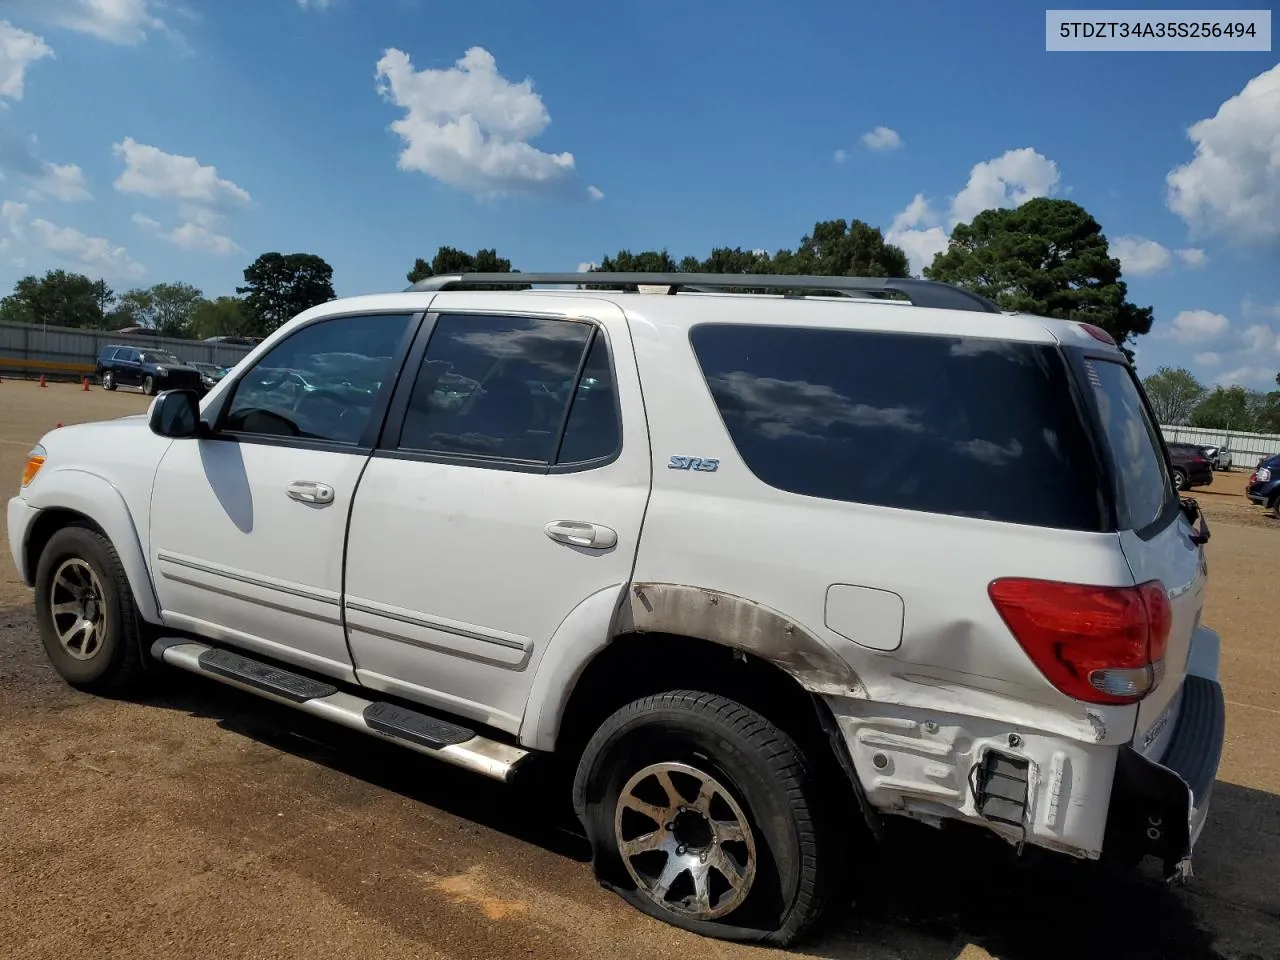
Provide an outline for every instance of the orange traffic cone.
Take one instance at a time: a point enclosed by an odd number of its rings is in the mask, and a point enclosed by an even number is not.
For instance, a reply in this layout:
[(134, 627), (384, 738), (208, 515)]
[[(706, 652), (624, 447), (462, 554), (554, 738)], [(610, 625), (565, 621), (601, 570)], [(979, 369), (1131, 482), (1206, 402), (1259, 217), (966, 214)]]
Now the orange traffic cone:
[(60, 428), (64, 425), (60, 422), (56, 423), (55, 428)]
[(40, 375), (39, 386), (44, 389), (47, 385), (45, 375)]
[(83, 384), (83, 392), (90, 392), (90, 385), (88, 377), (84, 377), (82, 382)]

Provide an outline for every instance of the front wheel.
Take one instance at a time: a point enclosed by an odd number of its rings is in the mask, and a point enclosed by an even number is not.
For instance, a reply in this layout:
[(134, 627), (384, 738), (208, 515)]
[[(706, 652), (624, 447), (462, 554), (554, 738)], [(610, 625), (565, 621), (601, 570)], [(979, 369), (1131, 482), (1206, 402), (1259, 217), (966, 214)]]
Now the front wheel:
[(111, 542), (97, 531), (75, 525), (61, 529), (52, 536), (40, 556), (36, 571), (35, 596), (38, 628), (49, 660), (58, 674), (71, 685), (88, 691), (108, 693), (121, 692), (138, 685), (144, 673), (140, 652), (141, 625), (127, 577)]
[(706, 936), (788, 945), (818, 920), (827, 896), (827, 853), (818, 843), (813, 782), (807, 761), (795, 742), (769, 720), (739, 703), (708, 693), (676, 690), (635, 701), (605, 720), (584, 751), (574, 783), (574, 806), (591, 841), (598, 877), (634, 906), (651, 916)]

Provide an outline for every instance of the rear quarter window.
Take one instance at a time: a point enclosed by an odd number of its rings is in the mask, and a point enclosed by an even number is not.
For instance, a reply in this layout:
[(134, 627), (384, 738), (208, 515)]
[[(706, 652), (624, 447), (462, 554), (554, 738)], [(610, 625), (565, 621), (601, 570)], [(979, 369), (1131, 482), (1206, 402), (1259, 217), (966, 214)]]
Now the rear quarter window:
[(787, 492), (825, 499), (1047, 527), (1092, 531), (1105, 530), (1110, 521), (1097, 460), (1063, 355), (1054, 347), (974, 338), (773, 326), (706, 324), (691, 329), (691, 343), (732, 442), (749, 469), (763, 482)]

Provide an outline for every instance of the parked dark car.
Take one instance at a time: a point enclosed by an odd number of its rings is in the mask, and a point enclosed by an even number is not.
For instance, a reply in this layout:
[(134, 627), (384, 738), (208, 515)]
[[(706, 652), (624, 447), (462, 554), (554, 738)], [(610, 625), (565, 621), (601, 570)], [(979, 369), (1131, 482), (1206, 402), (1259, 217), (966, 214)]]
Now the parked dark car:
[(199, 371), (165, 350), (111, 344), (101, 347), (96, 364), (96, 376), (105, 390), (114, 390), (119, 386), (140, 387), (145, 394), (154, 395), (162, 390), (180, 388), (202, 389), (202, 379)]
[(1262, 460), (1251, 475), (1246, 486), (1246, 495), (1252, 503), (1266, 507), (1275, 516), (1280, 517), (1280, 454)]
[(1173, 471), (1173, 478), (1176, 489), (1185, 490), (1194, 487), (1208, 485), (1213, 482), (1212, 462), (1200, 447), (1191, 444), (1177, 443), (1168, 443), (1168, 448)]
[(228, 368), (211, 363), (192, 361), (188, 363), (201, 374), (202, 388), (206, 392), (214, 387), (228, 372)]

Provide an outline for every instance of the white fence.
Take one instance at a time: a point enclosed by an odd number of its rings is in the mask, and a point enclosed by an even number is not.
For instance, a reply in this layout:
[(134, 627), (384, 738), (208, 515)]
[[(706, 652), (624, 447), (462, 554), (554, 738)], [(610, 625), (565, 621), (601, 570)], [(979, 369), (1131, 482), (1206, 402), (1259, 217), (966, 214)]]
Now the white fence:
[(1233, 467), (1252, 469), (1261, 459), (1280, 454), (1280, 435), (1259, 434), (1179, 426), (1161, 425), (1161, 430), (1167, 442), (1189, 443), (1204, 446), (1221, 446), (1231, 453)]

